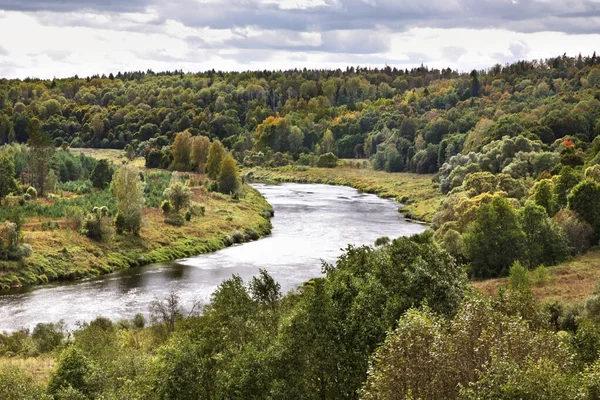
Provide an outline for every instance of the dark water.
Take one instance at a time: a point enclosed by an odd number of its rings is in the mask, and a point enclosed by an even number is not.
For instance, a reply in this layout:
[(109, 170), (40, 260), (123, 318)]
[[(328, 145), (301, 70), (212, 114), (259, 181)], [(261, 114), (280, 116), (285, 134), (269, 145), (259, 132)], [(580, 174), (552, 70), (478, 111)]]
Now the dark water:
[(321, 276), (321, 259), (332, 263), (348, 244), (372, 244), (378, 237), (385, 236), (392, 238), (422, 232), (427, 227), (403, 220), (397, 209), (399, 204), (367, 194), (362, 194), (352, 188), (323, 185), (299, 184), (265, 185), (254, 184), (275, 209), (272, 235), (258, 241), (235, 246), (214, 253), (168, 263), (129, 269), (94, 279), (15, 290), (0, 296), (0, 331), (34, 326), (40, 322), (56, 322), (62, 319), (72, 328), (77, 321), (88, 321), (98, 316), (104, 316), (114, 320), (133, 317), (137, 313), (147, 314), (150, 301), (166, 297), (172, 290), (176, 292), (188, 308), (196, 301), (208, 302), (211, 294), (222, 281), (237, 273), (246, 281), (258, 273), (259, 268), (266, 269), (281, 285), (284, 293), (311, 278)]

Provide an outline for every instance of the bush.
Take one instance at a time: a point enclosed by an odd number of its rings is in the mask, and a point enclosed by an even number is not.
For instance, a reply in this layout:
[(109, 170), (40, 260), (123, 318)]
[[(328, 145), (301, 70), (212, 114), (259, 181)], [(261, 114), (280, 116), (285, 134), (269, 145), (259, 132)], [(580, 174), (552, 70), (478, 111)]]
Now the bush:
[(135, 315), (132, 322), (133, 322), (133, 326), (139, 329), (144, 328), (145, 324), (146, 324), (146, 320), (144, 316), (141, 314), (139, 313)]
[(390, 238), (386, 236), (384, 236), (377, 239), (376, 239), (375, 243), (374, 243), (376, 247), (382, 246), (386, 245), (390, 243)]
[(94, 367), (92, 363), (80, 350), (73, 346), (64, 350), (60, 355), (56, 369), (50, 377), (48, 384), (48, 392), (51, 394), (57, 394), (61, 391), (70, 387), (80, 392), (85, 395), (90, 395), (93, 391), (92, 379), (94, 372)]
[(191, 210), (187, 210), (184, 217), (185, 217), (185, 220), (189, 222), (190, 220), (191, 222), (192, 214), (190, 211)]
[(231, 236), (233, 243), (243, 243), (244, 241), (245, 237), (243, 233), (239, 231), (235, 231)]
[(531, 279), (531, 283), (536, 286), (542, 286), (546, 285), (549, 281), (550, 279), (550, 275), (548, 269), (548, 268), (543, 265), (540, 265), (532, 271), (530, 275)]
[(244, 232), (247, 237), (251, 240), (257, 240), (261, 237), (259, 235), (253, 228), (249, 227), (247, 228), (246, 228)]
[(26, 194), (30, 196), (32, 198), (37, 198), (37, 190), (33, 187), (29, 187), (26, 192)]
[(516, 261), (510, 268), (509, 273), (509, 281), (511, 289), (517, 290), (529, 287), (530, 281), (529, 275), (529, 271), (523, 266), (522, 266), (520, 262)]
[(94, 240), (100, 241), (108, 234), (108, 230), (104, 221), (104, 219), (108, 214), (108, 209), (105, 207), (94, 207), (91, 212), (86, 218), (84, 222), (84, 226), (85, 234), (90, 238)]
[(334, 154), (330, 152), (331, 153), (327, 153), (320, 156), (317, 162), (317, 166), (321, 168), (335, 168), (337, 164), (338, 159)]
[(195, 205), (194, 203), (190, 206), (189, 211), (192, 215), (193, 216), (204, 216), (205, 214), (205, 206), (196, 204)]
[(42, 386), (37, 383), (33, 376), (32, 376), (20, 368), (12, 365), (0, 366), (0, 398), (7, 400), (50, 400), (52, 398), (44, 393)]
[(24, 201), (28, 201), (32, 200), (32, 196), (29, 194), (27, 193), (23, 195), (23, 199)]
[(61, 322), (57, 323), (40, 323), (35, 326), (32, 335), (33, 340), (39, 353), (48, 353), (61, 346), (66, 338), (64, 323)]
[(184, 225), (185, 223), (184, 217), (179, 214), (171, 213), (164, 219), (165, 223), (175, 226), (179, 227)]
[(165, 213), (165, 215), (169, 214), (172, 209), (172, 208), (171, 204), (169, 200), (164, 200), (161, 205), (161, 209), (164, 215)]
[(117, 213), (114, 220), (115, 225), (117, 234), (123, 234), (123, 233), (125, 229), (125, 218), (121, 213)]
[(82, 207), (72, 206), (67, 206), (64, 212), (64, 216), (72, 230), (77, 230), (81, 229), (84, 217), (84, 213)]

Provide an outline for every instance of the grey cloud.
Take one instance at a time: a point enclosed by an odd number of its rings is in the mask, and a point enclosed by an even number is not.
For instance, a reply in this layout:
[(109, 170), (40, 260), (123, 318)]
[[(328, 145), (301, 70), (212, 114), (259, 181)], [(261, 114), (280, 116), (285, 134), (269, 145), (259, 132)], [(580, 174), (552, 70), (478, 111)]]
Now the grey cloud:
[(87, 10), (105, 12), (113, 12), (117, 13), (124, 12), (143, 12), (149, 3), (147, 0), (0, 0), (0, 9), (10, 11), (41, 11), (64, 12), (82, 11)]
[(242, 49), (266, 49), (292, 51), (320, 52), (337, 53), (371, 54), (385, 52), (390, 49), (390, 42), (389, 35), (376, 31), (327, 31), (320, 33), (317, 37), (313, 35), (306, 37), (301, 32), (285, 30), (264, 31), (257, 35), (250, 36), (238, 32), (235, 38), (225, 41), (223, 46)]
[(556, 30), (566, 32), (593, 31), (598, 32), (597, 24), (600, 20), (600, 0), (574, 0), (567, 2), (556, 0), (541, 1), (537, 0), (459, 0), (444, 2), (429, 0), (373, 0), (368, 2), (361, 0), (330, 0), (324, 5), (303, 9), (282, 9), (273, 3), (265, 4), (250, 0), (227, 0), (226, 2), (199, 4), (193, 0), (179, 0), (155, 6), (163, 19), (176, 19), (189, 26), (207, 26), (218, 29), (235, 27), (252, 26), (268, 29), (283, 29), (303, 31), (317, 30), (322, 31), (348, 29), (372, 29), (378, 27), (385, 27), (397, 31), (407, 29), (411, 27), (482, 28), (490, 27), (495, 28), (510, 27), (520, 31), (543, 30)]
[[(275, 2), (268, 3), (258, 0), (223, 0), (219, 1), (177, 0), (170, 1), (146, 0), (0, 0), (0, 9), (26, 11), (74, 12), (85, 10), (107, 13), (142, 12), (150, 8), (158, 12), (159, 19), (156, 23), (170, 19), (179, 21), (189, 26), (206, 26), (217, 29), (252, 26), (272, 30), (319, 31), (372, 29), (383, 26), (398, 32), (412, 27), (424, 27), (507, 28), (525, 32), (548, 30), (567, 32), (599, 32), (600, 14), (600, 0), (456, 0), (443, 2), (432, 0), (326, 0), (324, 5), (293, 9), (283, 9)], [(91, 22), (79, 21), (84, 24)]]

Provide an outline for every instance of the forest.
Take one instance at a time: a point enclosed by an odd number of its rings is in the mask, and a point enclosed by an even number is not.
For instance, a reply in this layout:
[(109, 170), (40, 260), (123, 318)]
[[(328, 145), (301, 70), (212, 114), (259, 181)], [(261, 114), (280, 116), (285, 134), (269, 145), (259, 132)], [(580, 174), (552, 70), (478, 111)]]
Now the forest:
[[(593, 255), (600, 239), (600, 59), (595, 55), (518, 62), (465, 73), (444, 69), (369, 69), (230, 72), (130, 72), (85, 78), (0, 80), (0, 221), (4, 221), (0, 233), (0, 285), (35, 284), (68, 277), (52, 265), (74, 263), (68, 241), (86, 241), (105, 249), (118, 240), (101, 272), (200, 253), (268, 235), (272, 208), (245, 183), (251, 176), (303, 182), (323, 182), (323, 178), (394, 198), (411, 207), (410, 216), (429, 222), (429, 231), (409, 238), (380, 238), (372, 246), (348, 247), (335, 263), (321, 265), (323, 273), (286, 294), (266, 270), (246, 283), (237, 275), (223, 282), (200, 310), (185, 310), (176, 294), (151, 303), (149, 321), (140, 314), (131, 320), (115, 321), (100, 317), (69, 332), (60, 322), (0, 335), (0, 358), (52, 360), (52, 369), (40, 380), (15, 363), (0, 363), (0, 398), (97, 399), (360, 399), (517, 399), (595, 399), (600, 397), (600, 283), (579, 301), (536, 298), (536, 289), (557, 280), (557, 268)], [(65, 253), (44, 253), (43, 240), (30, 244), (21, 232), (28, 221), (39, 220), (41, 231), (71, 226), (79, 235), (64, 237)], [(153, 230), (143, 219), (169, 230), (170, 237), (192, 237), (200, 224), (218, 224), (218, 235), (172, 250), (156, 246)], [(76, 153), (78, 148), (120, 149), (127, 158), (121, 164)], [(492, 279), (502, 283), (490, 294), (479, 291), (476, 284)], [(129, 242), (126, 253), (116, 249)], [(79, 260), (93, 266), (101, 261)]]

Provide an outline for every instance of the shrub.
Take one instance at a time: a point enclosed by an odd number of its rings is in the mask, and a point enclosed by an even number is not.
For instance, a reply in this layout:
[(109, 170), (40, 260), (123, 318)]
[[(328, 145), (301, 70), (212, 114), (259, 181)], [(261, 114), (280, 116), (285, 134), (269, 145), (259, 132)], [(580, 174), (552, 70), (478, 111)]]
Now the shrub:
[(187, 210), (184, 217), (185, 217), (185, 220), (189, 222), (191, 220), (192, 216), (192, 214), (190, 210)]
[(141, 314), (139, 313), (135, 315), (132, 322), (133, 322), (133, 326), (139, 329), (144, 328), (145, 324), (146, 324), (146, 320), (144, 316)]
[(90, 238), (94, 240), (100, 241), (106, 236), (108, 232), (104, 219), (108, 214), (108, 209), (105, 207), (94, 207), (91, 212), (86, 218), (84, 222), (84, 226), (85, 234)]
[(167, 188), (164, 192), (164, 197), (168, 199), (172, 208), (175, 213), (179, 213), (182, 209), (186, 208), (190, 205), (191, 199), (191, 193), (190, 188), (180, 183), (176, 183)]
[(32, 198), (30, 194), (27, 193), (23, 195), (23, 199), (24, 201), (28, 201), (32, 200)]
[(259, 235), (253, 228), (249, 227), (247, 228), (246, 228), (244, 232), (247, 237), (251, 240), (257, 240), (261, 237)]
[(64, 323), (60, 322), (58, 323), (40, 323), (35, 326), (32, 334), (32, 338), (36, 346), (39, 353), (47, 353), (61, 346), (66, 338)]
[(536, 286), (542, 286), (546, 285), (549, 281), (550, 277), (549, 273), (548, 268), (543, 265), (540, 265), (532, 271), (530, 275), (531, 279), (531, 283)]
[(48, 392), (51, 394), (57, 394), (61, 391), (70, 387), (81, 392), (85, 395), (90, 395), (93, 391), (93, 385), (91, 385), (92, 378), (94, 371), (94, 367), (91, 361), (79, 350), (73, 346), (64, 350), (60, 355), (56, 369), (50, 377), (48, 384)]
[(330, 152), (331, 153), (327, 153), (320, 156), (317, 162), (317, 166), (321, 168), (335, 168), (337, 164), (338, 159), (334, 154)]
[(37, 190), (33, 187), (29, 187), (26, 192), (26, 194), (30, 196), (32, 198), (37, 198)]
[(384, 236), (377, 239), (376, 239), (375, 243), (374, 243), (377, 247), (386, 245), (390, 243), (390, 238), (386, 236)]
[(84, 213), (82, 208), (77, 206), (66, 206), (64, 213), (64, 217), (66, 218), (67, 222), (71, 229), (78, 230), (81, 228), (84, 217)]
[(204, 216), (205, 214), (205, 207), (204, 205), (194, 204), (194, 203), (190, 206), (189, 211), (192, 215), (193, 216)]
[(516, 261), (510, 268), (509, 273), (509, 281), (511, 289), (517, 290), (529, 287), (530, 279), (529, 275), (529, 271), (523, 266), (522, 266), (520, 262)]
[(244, 234), (243, 233), (239, 231), (234, 231), (231, 237), (233, 242), (234, 243), (243, 243), (245, 238)]
[(125, 229), (125, 218), (122, 213), (117, 213), (114, 220), (116, 230), (117, 234), (123, 234), (123, 233)]
[(164, 219), (165, 223), (175, 226), (179, 227), (184, 225), (185, 223), (184, 217), (179, 214), (171, 213)]
[(42, 386), (37, 383), (33, 376), (29, 374), (22, 369), (18, 367), (10, 365), (5, 365), (0, 367), (0, 398), (8, 400), (49, 400), (52, 398), (45, 394)]
[(161, 209), (164, 215), (165, 213), (165, 215), (169, 214), (172, 209), (172, 208), (171, 204), (169, 200), (164, 200), (161, 205)]
[(563, 209), (556, 214), (553, 218), (554, 223), (555, 222), (562, 228), (568, 239), (572, 254), (584, 253), (590, 248), (593, 242), (594, 234), (594, 230), (590, 224), (578, 217), (576, 213), (567, 209)]
[(214, 181), (207, 181), (206, 184), (207, 190), (210, 192), (214, 192), (218, 191), (219, 187), (219, 186), (218, 182)]

